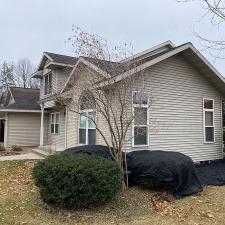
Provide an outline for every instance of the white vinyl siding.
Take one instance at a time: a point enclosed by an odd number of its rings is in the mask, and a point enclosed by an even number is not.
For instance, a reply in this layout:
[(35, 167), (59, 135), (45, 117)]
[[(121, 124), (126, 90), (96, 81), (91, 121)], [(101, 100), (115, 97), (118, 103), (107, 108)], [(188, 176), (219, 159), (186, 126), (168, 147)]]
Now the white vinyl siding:
[(6, 145), (9, 146), (15, 145), (22, 146), (38, 146), (40, 142), (40, 122), (41, 114), (39, 113), (22, 113), (24, 112), (18, 113), (10, 113), (9, 111), (7, 121), (7, 141)]

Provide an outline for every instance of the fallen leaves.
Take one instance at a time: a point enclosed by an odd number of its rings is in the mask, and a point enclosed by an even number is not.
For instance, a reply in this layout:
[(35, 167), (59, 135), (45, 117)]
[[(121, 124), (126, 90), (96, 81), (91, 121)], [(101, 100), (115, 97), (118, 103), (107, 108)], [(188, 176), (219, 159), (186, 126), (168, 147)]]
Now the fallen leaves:
[(179, 210), (175, 210), (174, 208), (170, 207), (171, 204), (175, 202), (176, 198), (172, 195), (167, 193), (168, 192), (162, 192), (162, 193), (154, 195), (152, 198), (152, 201), (155, 208), (160, 214), (162, 216), (174, 216), (178, 217), (181, 221), (185, 221), (186, 216), (187, 218), (187, 213), (183, 211)]

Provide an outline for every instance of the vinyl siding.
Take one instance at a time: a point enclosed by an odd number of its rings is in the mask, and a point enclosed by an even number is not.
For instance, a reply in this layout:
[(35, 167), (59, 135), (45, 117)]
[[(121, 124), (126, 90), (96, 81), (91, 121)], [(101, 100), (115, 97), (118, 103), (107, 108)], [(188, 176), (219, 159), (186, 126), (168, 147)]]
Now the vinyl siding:
[(17, 145), (20, 146), (38, 146), (40, 141), (40, 117), (41, 117), (40, 113), (8, 113), (7, 124), (7, 146)]
[[(222, 132), (221, 103), (222, 99), (221, 95), (211, 83), (191, 65), (184, 59), (180, 56), (174, 56), (157, 64), (149, 69), (146, 73), (145, 78), (145, 84), (144, 91), (152, 92), (152, 103), (149, 112), (150, 125), (149, 140), (149, 146), (144, 148), (132, 147), (131, 141), (128, 141), (125, 146), (125, 149), (129, 151), (142, 149), (172, 151), (177, 151), (185, 154), (189, 156), (195, 161), (202, 161), (222, 158)], [(214, 99), (215, 107), (214, 117), (215, 121), (215, 143), (204, 144), (203, 121), (203, 98), (207, 98)], [(142, 83), (137, 78), (136, 85), (137, 89), (141, 87)], [(127, 135), (131, 136), (131, 128)]]

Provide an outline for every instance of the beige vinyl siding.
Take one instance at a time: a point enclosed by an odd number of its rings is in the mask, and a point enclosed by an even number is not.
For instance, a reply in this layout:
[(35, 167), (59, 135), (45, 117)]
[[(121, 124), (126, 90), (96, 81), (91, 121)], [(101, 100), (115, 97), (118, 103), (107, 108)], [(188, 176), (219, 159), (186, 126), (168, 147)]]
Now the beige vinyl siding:
[[(144, 148), (132, 147), (131, 141), (126, 142), (125, 150), (133, 150), (146, 149), (153, 150), (178, 151), (190, 156), (195, 161), (202, 161), (222, 158), (222, 130), (221, 105), (222, 97), (212, 85), (209, 81), (184, 59), (180, 56), (177, 55), (161, 62), (150, 68), (146, 74), (145, 79), (145, 86), (144, 91), (152, 92), (152, 104), (149, 111), (150, 124), (149, 141), (149, 146)], [(214, 99), (215, 103), (215, 110), (214, 114), (215, 122), (215, 143), (205, 144), (204, 142), (203, 123), (203, 98), (207, 98)], [(141, 87), (142, 83), (137, 78), (137, 88)], [(131, 136), (131, 128), (128, 134)]]
[(40, 113), (16, 113), (10, 112), (8, 113), (7, 124), (7, 135), (8, 133), (7, 142), (7, 146), (17, 145), (20, 146), (38, 146), (40, 141), (40, 117), (41, 117)]
[[(52, 145), (51, 146), (54, 151), (54, 147), (57, 150), (63, 150), (65, 147), (65, 111), (62, 109), (53, 109), (55, 110), (51, 110), (51, 111), (48, 115), (48, 145)], [(59, 112), (60, 114), (60, 118), (59, 133), (57, 134), (51, 134), (50, 126), (51, 122), (51, 113), (55, 113), (53, 112)]]

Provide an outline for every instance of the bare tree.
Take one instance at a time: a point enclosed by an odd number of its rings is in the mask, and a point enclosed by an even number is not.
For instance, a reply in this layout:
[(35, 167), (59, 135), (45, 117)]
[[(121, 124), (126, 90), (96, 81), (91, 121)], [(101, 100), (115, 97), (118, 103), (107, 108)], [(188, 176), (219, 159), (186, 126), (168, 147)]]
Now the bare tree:
[(19, 60), (15, 68), (15, 75), (16, 85), (20, 87), (27, 88), (38, 88), (39, 86), (38, 82), (34, 79), (31, 78), (32, 73), (35, 71), (35, 67), (33, 65), (30, 61), (31, 60), (27, 59), (23, 58), (25, 59), (19, 59)]
[[(129, 45), (119, 46), (114, 46), (109, 43), (99, 36), (87, 33), (78, 28), (74, 28), (74, 34), (70, 39), (75, 52), (81, 61), (85, 61), (85, 63), (80, 63), (77, 67), (73, 75), (70, 79), (67, 87), (61, 95), (57, 99), (61, 104), (66, 105), (69, 110), (80, 115), (81, 120), (86, 118), (94, 127), (108, 147), (113, 157), (122, 169), (123, 167), (123, 152), (126, 143), (136, 136), (146, 135), (146, 126), (138, 126), (134, 135), (127, 134), (133, 123), (140, 124), (147, 124), (147, 121), (143, 121), (143, 114), (147, 113), (142, 107), (150, 108), (152, 101), (152, 97), (150, 91), (147, 93), (144, 92), (146, 75), (145, 71), (141, 69), (142, 62), (134, 60), (121, 61), (129, 56), (132, 56), (131, 51), (126, 47)], [(88, 61), (97, 69), (98, 73), (93, 72), (93, 68), (85, 66)], [(134, 89), (133, 100), (136, 106), (135, 111), (132, 111), (132, 99), (131, 94)], [(138, 73), (138, 76), (129, 76), (132, 74)], [(121, 75), (123, 79), (118, 80)], [(82, 75), (82, 79), (77, 78)]]
[(9, 89), (9, 87), (14, 86), (15, 86), (14, 68), (14, 67), (13, 63), (7, 63), (5, 60), (1, 66), (0, 71), (0, 80), (2, 87), (3, 92)]
[[(208, 17), (212, 26), (217, 28), (216, 32), (218, 33), (219, 38), (208, 38), (208, 34), (200, 34), (200, 32), (195, 30), (194, 28), (194, 33), (197, 38), (199, 38), (204, 48), (203, 50), (209, 50), (209, 52), (216, 60), (217, 58), (224, 59), (225, 57), (225, 31), (224, 27), (225, 17), (225, 0), (196, 0), (200, 2), (201, 6), (205, 11), (205, 13), (201, 18), (199, 21), (200, 23), (204, 18)], [(180, 2), (188, 2), (192, 0), (190, 0), (177, 0)], [(213, 34), (216, 35), (216, 33)]]

